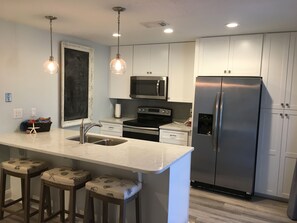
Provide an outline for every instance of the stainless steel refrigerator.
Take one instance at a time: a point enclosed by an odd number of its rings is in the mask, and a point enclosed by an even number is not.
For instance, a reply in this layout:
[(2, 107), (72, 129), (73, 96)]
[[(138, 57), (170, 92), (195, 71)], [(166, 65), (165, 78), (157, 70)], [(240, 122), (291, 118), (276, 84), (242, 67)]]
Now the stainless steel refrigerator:
[(260, 77), (227, 77), (215, 76), (210, 77), (202, 76), (196, 78), (196, 83), (193, 122), (192, 145), (195, 148), (192, 154), (191, 181), (191, 186), (204, 187), (250, 197), (253, 193), (254, 189), (255, 168), (256, 160), (259, 113), (261, 94), (261, 84), (262, 82)]

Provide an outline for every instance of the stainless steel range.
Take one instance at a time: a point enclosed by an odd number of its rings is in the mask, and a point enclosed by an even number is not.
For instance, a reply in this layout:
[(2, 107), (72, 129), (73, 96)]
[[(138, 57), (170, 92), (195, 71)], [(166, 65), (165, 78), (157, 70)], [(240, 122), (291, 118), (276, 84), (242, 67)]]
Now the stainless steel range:
[(137, 119), (133, 120), (124, 121), (123, 124), (123, 135), (124, 137), (154, 141), (159, 141), (159, 127), (162, 125), (167, 124), (172, 122), (172, 109), (165, 108), (151, 107), (138, 107), (137, 114)]

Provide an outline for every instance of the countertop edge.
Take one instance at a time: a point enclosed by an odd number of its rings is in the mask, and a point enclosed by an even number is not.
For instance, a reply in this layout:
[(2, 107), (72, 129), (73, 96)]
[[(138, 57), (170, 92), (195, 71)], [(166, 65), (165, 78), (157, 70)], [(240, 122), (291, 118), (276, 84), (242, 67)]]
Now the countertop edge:
[[(165, 166), (163, 166), (160, 168), (139, 168), (131, 166), (126, 165), (121, 165), (116, 163), (106, 162), (99, 160), (97, 161), (93, 159), (90, 159), (76, 155), (73, 155), (65, 153), (60, 153), (55, 151), (49, 150), (46, 145), (45, 148), (40, 148), (35, 145), (34, 146), (22, 145), (21, 143), (9, 142), (3, 140), (2, 141), (0, 136), (0, 138), (0, 144), (6, 146), (16, 148), (24, 149), (30, 151), (37, 152), (45, 154), (57, 156), (61, 156), (67, 158), (83, 161), (95, 164), (108, 166), (127, 170), (134, 172), (140, 172), (146, 174), (159, 174), (167, 170), (169, 167), (189, 153), (190, 153), (195, 149), (192, 147), (187, 149), (189, 150), (184, 153), (185, 154), (180, 155), (180, 157), (176, 158)], [(75, 133), (76, 135), (77, 133), (78, 132), (71, 130), (67, 130), (65, 131), (70, 131)], [(27, 135), (24, 133), (10, 133), (13, 134), (23, 134)], [(96, 145), (91, 145), (94, 146), (98, 146)], [(113, 138), (117, 138), (119, 137), (115, 137)], [(36, 133), (39, 134), (41, 133)]]

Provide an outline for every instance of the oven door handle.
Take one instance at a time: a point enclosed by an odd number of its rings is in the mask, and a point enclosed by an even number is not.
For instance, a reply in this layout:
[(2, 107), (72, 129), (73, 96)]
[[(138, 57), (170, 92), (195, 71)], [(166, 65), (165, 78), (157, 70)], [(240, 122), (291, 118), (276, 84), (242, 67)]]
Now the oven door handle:
[(131, 128), (134, 129), (147, 130), (151, 130), (158, 131), (159, 129), (158, 128), (146, 127), (139, 127), (127, 125), (123, 125), (123, 127)]

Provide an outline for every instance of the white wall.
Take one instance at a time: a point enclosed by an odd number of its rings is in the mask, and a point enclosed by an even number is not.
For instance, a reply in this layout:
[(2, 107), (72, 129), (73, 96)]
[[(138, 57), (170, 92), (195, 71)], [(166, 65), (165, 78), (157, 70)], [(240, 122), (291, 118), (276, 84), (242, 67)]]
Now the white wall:
[[(19, 128), (19, 125), (22, 120), (30, 118), (32, 107), (37, 108), (37, 117), (51, 117), (53, 122), (52, 127), (60, 127), (60, 74), (54, 75), (47, 74), (43, 70), (43, 63), (50, 55), (49, 31), (41, 30), (18, 24), (0, 20), (0, 107), (1, 111), (0, 120), (0, 132), (13, 131)], [(93, 116), (94, 122), (112, 114), (112, 107), (108, 97), (108, 75), (109, 53), (109, 47), (88, 41), (54, 33), (53, 34), (53, 56), (60, 64), (60, 41), (66, 41), (91, 47), (95, 49), (94, 68), (94, 95)], [(23, 119), (13, 119), (12, 114), (14, 108), (23, 108)], [(5, 92), (12, 92), (12, 102), (5, 102)]]

